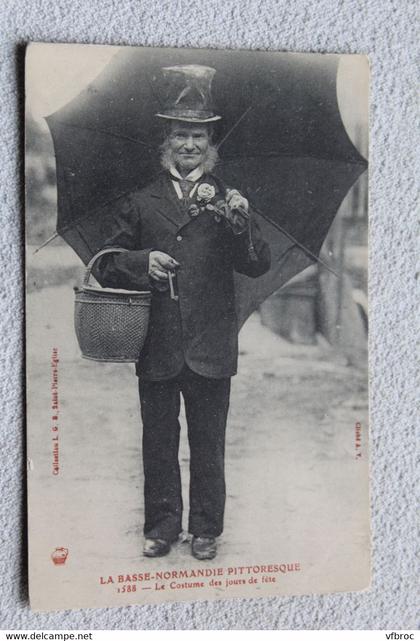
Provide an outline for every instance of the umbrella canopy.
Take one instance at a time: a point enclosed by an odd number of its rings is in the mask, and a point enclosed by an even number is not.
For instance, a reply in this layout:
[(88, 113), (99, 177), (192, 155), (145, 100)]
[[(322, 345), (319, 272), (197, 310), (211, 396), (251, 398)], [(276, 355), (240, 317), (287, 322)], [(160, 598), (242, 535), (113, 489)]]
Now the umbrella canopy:
[(214, 67), (213, 95), (215, 110), (223, 119), (215, 125), (220, 157), (215, 173), (227, 184), (240, 190), (251, 202), (258, 222), (272, 250), (272, 268), (266, 275), (254, 281), (242, 276), (237, 277), (237, 304), (241, 323), (266, 297), (315, 260), (339, 206), (350, 187), (366, 167), (366, 162), (351, 142), (342, 123), (336, 96), (337, 56), (176, 49), (128, 48), (116, 54), (101, 74), (71, 102), (47, 118), (54, 142), (57, 166), (58, 208), (57, 230), (86, 264), (116, 230), (113, 215), (125, 193), (149, 184), (161, 171), (158, 148), (162, 141), (162, 126), (155, 114), (161, 110), (166, 100), (162, 67), (178, 64), (200, 64)]

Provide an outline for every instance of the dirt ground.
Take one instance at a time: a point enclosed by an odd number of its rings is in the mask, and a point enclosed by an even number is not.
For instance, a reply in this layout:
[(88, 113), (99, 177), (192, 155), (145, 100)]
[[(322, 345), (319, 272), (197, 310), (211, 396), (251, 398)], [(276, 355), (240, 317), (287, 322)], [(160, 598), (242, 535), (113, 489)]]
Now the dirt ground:
[[(261, 325), (256, 313), (241, 330), (239, 373), (233, 381), (226, 447), (227, 497), (224, 532), (220, 540), (218, 557), (209, 566), (235, 566), (259, 562), (300, 563), (305, 573), (305, 581), (291, 588), (295, 592), (354, 589), (367, 581), (368, 566), (367, 373), (346, 365), (334, 352), (319, 346), (297, 346), (286, 342)], [(70, 589), (75, 577), (109, 575), (122, 569), (154, 568), (158, 562), (165, 568), (193, 567), (199, 563), (191, 558), (188, 540), (178, 542), (165, 560), (144, 559), (141, 554), (143, 516), (142, 495), (141, 430), (137, 384), (132, 364), (100, 364), (81, 359), (72, 326), (73, 294), (68, 285), (32, 290), (27, 301), (28, 335), (28, 408), (30, 540), (32, 594), (45, 590), (46, 583), (51, 579), (52, 591)], [(58, 348), (59, 418), (59, 475), (52, 474), (51, 411), (51, 354), (54, 347)], [(56, 570), (49, 557), (56, 545), (69, 548), (68, 575), (55, 587)], [(181, 460), (186, 524), (188, 509), (188, 452), (185, 423), (182, 419)], [(355, 422), (361, 423), (361, 447), (356, 449)], [(105, 599), (98, 593), (98, 604)]]

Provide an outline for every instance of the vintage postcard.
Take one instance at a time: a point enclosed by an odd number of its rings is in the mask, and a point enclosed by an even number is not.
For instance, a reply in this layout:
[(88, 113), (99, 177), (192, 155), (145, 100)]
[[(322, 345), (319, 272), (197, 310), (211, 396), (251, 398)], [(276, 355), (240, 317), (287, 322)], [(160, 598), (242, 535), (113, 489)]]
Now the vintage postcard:
[(369, 64), (365, 56), (98, 46), (31, 43), (26, 53), (26, 277), (28, 486), (30, 603), (35, 610), (114, 606), (184, 600), (291, 595), (362, 590), (370, 585), (367, 347), (367, 185)]

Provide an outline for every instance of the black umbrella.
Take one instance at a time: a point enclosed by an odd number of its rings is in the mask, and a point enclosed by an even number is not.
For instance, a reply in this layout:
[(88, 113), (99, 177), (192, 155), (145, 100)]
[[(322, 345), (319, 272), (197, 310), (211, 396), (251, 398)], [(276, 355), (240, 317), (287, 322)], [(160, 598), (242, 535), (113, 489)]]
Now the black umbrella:
[(213, 84), (215, 111), (223, 116), (216, 132), (221, 160), (215, 172), (228, 184), (241, 190), (250, 201), (259, 224), (272, 249), (272, 269), (264, 276), (254, 281), (239, 275), (237, 279), (237, 303), (241, 324), (266, 297), (318, 258), (319, 251), (340, 204), (350, 187), (367, 166), (347, 135), (339, 111), (336, 94), (337, 56), (313, 56), (289, 54), (201, 50), (128, 48), (115, 56), (100, 75), (70, 103), (47, 118), (54, 142), (57, 166), (58, 208), (57, 231), (86, 263), (115, 231), (114, 213), (127, 192), (146, 186), (160, 171), (158, 147), (162, 141), (161, 123), (155, 116), (166, 100), (161, 67), (177, 64), (202, 64), (216, 68)]

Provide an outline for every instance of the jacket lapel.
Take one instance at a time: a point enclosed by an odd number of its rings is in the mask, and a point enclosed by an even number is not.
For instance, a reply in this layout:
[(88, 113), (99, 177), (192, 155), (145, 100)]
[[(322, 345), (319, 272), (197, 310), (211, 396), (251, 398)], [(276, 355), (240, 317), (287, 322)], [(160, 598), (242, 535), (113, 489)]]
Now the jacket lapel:
[(161, 201), (162, 202), (156, 204), (155, 211), (171, 222), (179, 229), (190, 222), (191, 222), (191, 219), (187, 212), (183, 210), (181, 201), (179, 200), (168, 175), (165, 173), (159, 180), (151, 190), (151, 196)]

